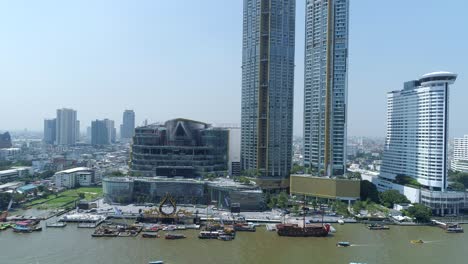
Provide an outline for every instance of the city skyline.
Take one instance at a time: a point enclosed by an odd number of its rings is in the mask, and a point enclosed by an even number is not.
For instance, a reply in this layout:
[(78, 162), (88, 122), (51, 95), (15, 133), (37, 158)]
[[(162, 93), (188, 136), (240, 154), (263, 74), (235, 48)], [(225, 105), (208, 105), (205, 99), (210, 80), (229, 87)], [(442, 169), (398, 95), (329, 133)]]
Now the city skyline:
[[(211, 123), (240, 123), (241, 82), (240, 77), (241, 54), (240, 47), (242, 2), (230, 1), (222, 4), (228, 13), (204, 12), (204, 18), (198, 15), (203, 8), (217, 8), (221, 3), (213, 1), (200, 4), (188, 3), (178, 10), (186, 16), (181, 23), (169, 18), (170, 28), (150, 27), (145, 24), (160, 25), (175, 9), (176, 3), (149, 3), (112, 5), (108, 2), (54, 5), (52, 1), (24, 6), (20, 3), (8, 3), (1, 7), (0, 30), (6, 37), (0, 52), (5, 59), (0, 65), (5, 74), (0, 81), (3, 97), (18, 98), (17, 91), (22, 91), (21, 100), (36, 111), (18, 111), (12, 116), (13, 100), (7, 100), (0, 108), (1, 130), (21, 130), (25, 128), (41, 132), (44, 119), (57, 108), (66, 107), (78, 110), (82, 133), (93, 119), (105, 117), (120, 121), (122, 109), (134, 109), (138, 114), (137, 125), (147, 118), (150, 122), (182, 117), (204, 120)], [(374, 3), (370, 1), (354, 1), (350, 13), (350, 46), (349, 103), (349, 135), (385, 137), (385, 93), (397, 89), (403, 81), (427, 72), (446, 70), (459, 73), (451, 109), (461, 109), (468, 94), (466, 76), (468, 70), (462, 55), (468, 40), (464, 36), (462, 10), (468, 5), (462, 1), (455, 1), (449, 6), (441, 2), (413, 1), (401, 9), (398, 3)], [(302, 135), (304, 33), (304, 11), (305, 1), (297, 0), (296, 21), (296, 60), (294, 118), (294, 135)], [(183, 23), (198, 18), (194, 25), (202, 31), (197, 35), (187, 32), (197, 43), (206, 38), (205, 45), (170, 56), (171, 46), (181, 37), (173, 33), (182, 30)], [(462, 111), (451, 110), (450, 137), (462, 136), (468, 129)], [(185, 55), (204, 66), (194, 68), (192, 64), (185, 66), (181, 59)], [(422, 45), (420, 41), (435, 31), (441, 32)], [(167, 111), (154, 111), (154, 102), (162, 104)], [(171, 41), (162, 42), (150, 35), (168, 37)], [(85, 12), (90, 21), (80, 21), (81, 12)], [(185, 78), (175, 78), (174, 72), (183, 72)], [(184, 104), (195, 110), (188, 112), (183, 109)], [(137, 94), (154, 94), (145, 99)], [(12, 23), (17, 26), (14, 33), (9, 27)], [(176, 100), (180, 94), (185, 94), (186, 99)], [(61, 20), (61, 26), (52, 26), (57, 20)], [(101, 100), (105, 94), (114, 100)], [(202, 54), (213, 53), (202, 61)], [(60, 93), (64, 89), (77, 92), (71, 93)], [(445, 41), (453, 36), (458, 41)], [(214, 20), (219, 21), (218, 25), (212, 25)], [(190, 100), (195, 97), (204, 101)], [(374, 11), (386, 9), (385, 13)], [(394, 13), (400, 16), (395, 21)], [(40, 12), (46, 16), (37, 17)], [(106, 20), (100, 17), (104, 12)], [(89, 97), (92, 91), (97, 95)], [(33, 19), (37, 27), (31, 25)], [(128, 9), (125, 14), (121, 10)]]

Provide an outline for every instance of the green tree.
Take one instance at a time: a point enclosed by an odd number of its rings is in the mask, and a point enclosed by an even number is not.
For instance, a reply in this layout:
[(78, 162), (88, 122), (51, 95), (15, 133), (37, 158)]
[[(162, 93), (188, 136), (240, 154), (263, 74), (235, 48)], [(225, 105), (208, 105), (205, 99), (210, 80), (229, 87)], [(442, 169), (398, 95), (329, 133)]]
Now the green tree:
[(278, 206), (283, 209), (287, 207), (288, 205), (289, 198), (286, 192), (285, 193), (284, 191), (280, 193), (278, 197)]
[(112, 172), (109, 174), (108, 173), (108, 177), (122, 177), (126, 175), (119, 171), (114, 171)]
[(267, 204), (268, 207), (271, 208), (275, 208), (277, 206), (278, 202), (278, 198), (276, 196), (272, 196), (270, 199), (270, 200)]
[(295, 163), (291, 169), (291, 174), (302, 174), (306, 171), (305, 170), (304, 166), (300, 166), (300, 165)]
[(85, 199), (85, 193), (80, 192), (79, 194), (78, 192), (78, 197), (81, 199)]
[(421, 204), (415, 204), (415, 205), (408, 208), (408, 215), (414, 218), (416, 222), (421, 223), (426, 223), (430, 221), (431, 219), (432, 214), (432, 210), (429, 208)]
[(465, 186), (461, 183), (459, 182), (455, 182), (451, 184), (450, 183), (449, 188), (455, 191), (463, 191), (465, 190)]
[(395, 203), (410, 203), (410, 201), (402, 194), (401, 194), (396, 190), (388, 190), (381, 193), (380, 194), (380, 199), (383, 205), (389, 208), (391, 208), (393, 207)]
[(360, 184), (360, 198), (362, 201), (369, 200), (376, 203), (379, 203), (379, 193), (377, 189), (376, 185), (367, 180), (362, 180)]
[(468, 188), (468, 173), (459, 172), (455, 172), (452, 178), (453, 180), (454, 181), (463, 184), (465, 188)]
[(11, 194), (9, 193), (0, 193), (0, 210), (5, 210), (7, 208), (9, 203), (11, 199)]

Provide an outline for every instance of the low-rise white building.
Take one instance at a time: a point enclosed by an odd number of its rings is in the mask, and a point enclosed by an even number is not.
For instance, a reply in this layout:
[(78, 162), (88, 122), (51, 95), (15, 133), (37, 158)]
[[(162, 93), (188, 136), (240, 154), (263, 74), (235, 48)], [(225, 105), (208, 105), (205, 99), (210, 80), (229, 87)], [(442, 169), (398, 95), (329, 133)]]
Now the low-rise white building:
[(32, 174), (31, 167), (13, 167), (12, 169), (4, 170), (0, 171), (0, 182), (9, 182), (23, 178), (29, 176), (31, 172)]
[(95, 174), (94, 170), (86, 167), (79, 167), (57, 172), (54, 176), (56, 188), (73, 188), (81, 186), (91, 186), (96, 183), (95, 178)]

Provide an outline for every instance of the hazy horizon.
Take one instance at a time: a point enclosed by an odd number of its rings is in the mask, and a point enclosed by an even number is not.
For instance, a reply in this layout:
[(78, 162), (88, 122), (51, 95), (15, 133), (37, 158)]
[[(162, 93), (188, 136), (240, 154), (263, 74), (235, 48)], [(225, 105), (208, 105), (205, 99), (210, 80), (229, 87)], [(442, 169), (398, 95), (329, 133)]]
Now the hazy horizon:
[[(240, 124), (242, 24), (242, 1), (178, 1), (97, 1), (88, 0), (76, 2), (52, 1), (13, 1), (0, 3), (0, 33), (3, 37), (0, 46), (0, 69), (3, 73), (0, 79), (0, 131), (24, 130), (41, 131), (44, 119), (55, 117), (56, 108), (75, 108), (83, 133), (93, 120), (108, 118), (114, 120), (118, 131), (124, 109), (134, 109), (136, 116), (136, 124), (141, 125), (143, 121), (156, 122), (181, 117), (212, 123)], [(468, 124), (465, 117), (464, 101), (468, 98), (468, 67), (466, 51), (468, 40), (464, 13), (468, 5), (465, 1), (453, 0), (449, 5), (441, 1), (381, 1), (361, 0), (350, 3), (350, 45), (348, 91), (348, 136), (386, 137), (386, 93), (403, 88), (403, 83), (434, 71), (450, 71), (458, 74), (458, 79), (450, 91), (450, 138), (468, 134)], [(294, 135), (302, 135), (304, 36), (304, 0), (297, 0), (296, 25), (296, 54), (294, 124)]]

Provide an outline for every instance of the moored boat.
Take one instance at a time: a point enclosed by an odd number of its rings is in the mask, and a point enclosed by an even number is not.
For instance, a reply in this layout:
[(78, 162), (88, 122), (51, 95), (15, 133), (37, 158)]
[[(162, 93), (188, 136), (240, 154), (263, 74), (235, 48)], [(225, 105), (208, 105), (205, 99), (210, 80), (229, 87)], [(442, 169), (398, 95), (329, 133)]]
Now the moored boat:
[(144, 238), (159, 238), (160, 236), (156, 233), (143, 233), (142, 236)]
[(62, 228), (66, 226), (67, 224), (64, 222), (56, 222), (52, 223), (46, 223), (46, 227), (49, 228)]
[(328, 224), (322, 225), (310, 224), (306, 224), (305, 227), (302, 227), (297, 224), (279, 224), (275, 227), (277, 228), (277, 233), (279, 236), (302, 237), (323, 237), (327, 236), (330, 231), (330, 225)]
[(233, 228), (234, 228), (235, 231), (239, 231), (254, 232), (256, 231), (256, 227), (254, 225), (244, 224), (234, 224)]
[(216, 239), (220, 236), (220, 232), (216, 231), (201, 231), (198, 236), (198, 238), (203, 239)]
[(446, 232), (449, 233), (463, 233), (464, 231), (462, 227), (458, 224), (451, 224), (453, 225), (448, 225), (446, 229)]
[(173, 240), (178, 239), (182, 239), (186, 238), (186, 236), (182, 234), (166, 234), (165, 237), (165, 239)]
[(230, 241), (234, 239), (233, 236), (229, 235), (219, 235), (218, 238), (219, 240), (226, 241)]
[(370, 230), (387, 230), (391, 229), (387, 226), (378, 224), (371, 224), (366, 227)]

